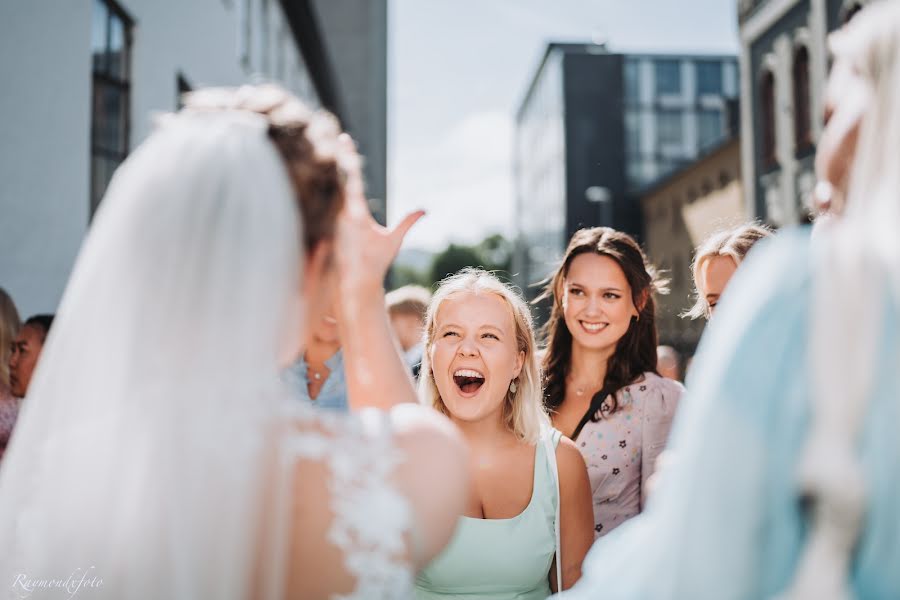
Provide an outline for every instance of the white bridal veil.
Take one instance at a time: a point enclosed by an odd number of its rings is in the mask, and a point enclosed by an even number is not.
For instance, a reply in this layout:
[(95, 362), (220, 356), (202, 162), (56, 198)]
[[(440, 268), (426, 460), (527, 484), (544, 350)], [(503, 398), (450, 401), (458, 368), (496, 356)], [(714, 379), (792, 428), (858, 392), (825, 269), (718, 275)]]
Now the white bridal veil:
[(32, 595), (84, 573), (103, 580), (90, 597), (125, 599), (223, 599), (248, 597), (259, 547), (266, 443), (281, 400), (278, 366), (299, 345), (302, 250), (299, 214), (285, 167), (267, 135), (267, 120), (243, 111), (211, 111), (171, 115), (116, 173), (78, 259), (0, 474), (0, 581), (20, 596), (29, 582), (36, 588)]

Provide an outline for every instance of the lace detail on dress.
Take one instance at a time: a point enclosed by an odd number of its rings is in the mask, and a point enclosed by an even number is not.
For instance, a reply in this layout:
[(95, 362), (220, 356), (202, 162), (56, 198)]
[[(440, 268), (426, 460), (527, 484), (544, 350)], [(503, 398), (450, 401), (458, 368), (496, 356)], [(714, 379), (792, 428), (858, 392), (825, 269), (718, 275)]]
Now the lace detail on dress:
[(389, 483), (389, 477), (404, 458), (392, 442), (386, 414), (375, 410), (363, 411), (350, 416), (326, 414), (302, 410), (301, 419), (315, 420), (319, 430), (288, 437), (288, 457), (327, 461), (331, 474), (329, 485), (334, 520), (329, 533), (329, 540), (343, 552), (346, 570), (357, 578), (353, 593), (333, 596), (340, 600), (400, 600), (413, 597), (413, 570), (406, 556), (405, 535), (411, 531), (411, 512), (407, 500)]

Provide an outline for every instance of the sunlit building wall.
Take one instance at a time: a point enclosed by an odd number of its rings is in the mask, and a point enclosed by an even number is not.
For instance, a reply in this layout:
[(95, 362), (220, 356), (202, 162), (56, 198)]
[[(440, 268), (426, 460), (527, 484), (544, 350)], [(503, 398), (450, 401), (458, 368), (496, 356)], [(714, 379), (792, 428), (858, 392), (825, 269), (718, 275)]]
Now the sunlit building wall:
[(811, 196), (816, 180), (814, 170), (815, 149), (824, 128), (824, 88), (830, 61), (826, 35), (841, 26), (871, 0), (738, 0), (740, 38), (742, 159), (744, 196), (749, 214), (776, 226), (802, 223), (811, 219)]
[[(0, 102), (0, 201), (0, 285), (11, 294), (23, 314), (55, 311), (85, 233), (115, 168), (152, 131), (155, 115), (178, 109), (182, 92), (208, 85), (230, 86), (265, 81), (279, 82), (311, 105), (329, 107), (347, 124), (369, 156), (366, 175), (379, 200), (374, 210), (384, 217), (384, 172), (386, 100), (386, 53), (386, 0), (344, 0), (318, 5), (310, 0), (85, 0), (61, 2), (46, 0), (0, 2), (0, 70), (5, 80)], [(364, 58), (363, 76), (339, 83), (334, 66), (353, 64), (345, 55)], [(357, 20), (334, 19), (333, 11), (340, 8), (347, 14), (351, 2), (357, 5)], [(342, 28), (340, 43), (326, 44), (329, 32), (323, 24)], [(358, 96), (371, 97), (370, 110)]]

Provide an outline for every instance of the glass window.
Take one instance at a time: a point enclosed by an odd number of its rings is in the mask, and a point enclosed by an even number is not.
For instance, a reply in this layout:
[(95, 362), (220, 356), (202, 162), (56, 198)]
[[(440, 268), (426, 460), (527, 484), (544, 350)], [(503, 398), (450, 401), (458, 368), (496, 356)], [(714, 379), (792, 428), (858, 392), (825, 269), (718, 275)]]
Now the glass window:
[(93, 6), (91, 44), (94, 70), (106, 70), (106, 64), (107, 32), (108, 12), (105, 3), (101, 0), (95, 0)]
[(115, 6), (103, 0), (94, 0), (91, 37), (92, 43), (93, 67), (91, 135), (91, 188), (90, 207), (92, 216), (99, 204), (113, 173), (128, 153), (129, 141), (131, 20)]
[(721, 95), (723, 90), (723, 70), (722, 63), (718, 61), (706, 60), (696, 61), (697, 83), (697, 91), (698, 95)]
[(682, 112), (675, 110), (660, 110), (657, 114), (657, 119), (658, 141), (660, 145), (680, 145), (683, 140)]
[(640, 66), (639, 61), (632, 59), (626, 59), (624, 67), (625, 95), (625, 100), (626, 104), (635, 104), (640, 102), (639, 70)]
[(669, 59), (655, 60), (655, 68), (656, 88), (657, 94), (681, 94), (681, 82), (680, 61)]
[(762, 128), (762, 158), (765, 168), (772, 168), (777, 165), (776, 150), (775, 101), (775, 86), (774, 77), (771, 71), (766, 71), (763, 75), (759, 87)]
[(700, 150), (706, 149), (720, 141), (723, 136), (723, 120), (721, 112), (716, 110), (701, 110), (698, 114), (698, 141)]
[(641, 152), (640, 112), (633, 110), (627, 110), (625, 116), (625, 150), (626, 156), (639, 156)]
[(804, 46), (800, 46), (794, 54), (793, 73), (794, 109), (795, 133), (795, 146), (798, 153), (812, 149), (811, 118), (809, 84), (810, 63), (808, 49)]

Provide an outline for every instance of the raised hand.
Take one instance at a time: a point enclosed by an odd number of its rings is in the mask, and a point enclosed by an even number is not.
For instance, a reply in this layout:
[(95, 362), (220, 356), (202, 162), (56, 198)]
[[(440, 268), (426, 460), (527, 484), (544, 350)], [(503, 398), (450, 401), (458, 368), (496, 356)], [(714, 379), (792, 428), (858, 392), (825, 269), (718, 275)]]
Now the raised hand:
[[(346, 187), (345, 205), (338, 217), (335, 241), (335, 254), (342, 287), (354, 289), (381, 288), (387, 270), (397, 254), (405, 235), (418, 219), (424, 215), (424, 211), (416, 211), (406, 216), (401, 223), (391, 230), (378, 224), (371, 215), (365, 197), (360, 164), (358, 160), (352, 165), (347, 166), (348, 176)], [(355, 146), (349, 135), (342, 134), (339, 142), (355, 152)]]

